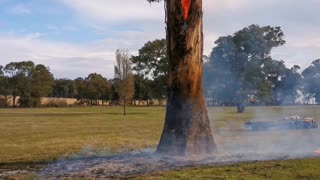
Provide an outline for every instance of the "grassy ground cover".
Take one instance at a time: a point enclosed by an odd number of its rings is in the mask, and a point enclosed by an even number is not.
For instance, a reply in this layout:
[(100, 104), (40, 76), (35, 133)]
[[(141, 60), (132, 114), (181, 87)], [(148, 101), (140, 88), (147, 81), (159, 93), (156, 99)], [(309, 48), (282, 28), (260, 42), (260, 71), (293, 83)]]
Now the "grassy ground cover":
[(275, 161), (260, 162), (254, 163), (244, 163), (233, 165), (223, 166), (219, 166), (195, 167), (172, 171), (160, 172), (140, 177), (136, 177), (136, 179), (224, 179), (248, 179), (252, 180), (257, 179), (291, 180), (296, 179), (320, 179), (320, 159), (305, 159), (301, 160)]
[[(67, 157), (73, 154), (79, 154), (92, 153), (99, 154), (142, 149), (152, 147), (156, 147), (160, 137), (164, 119), (165, 111), (164, 107), (141, 108), (135, 107), (129, 108), (127, 116), (122, 116), (122, 107), (83, 107), (81, 108), (50, 108), (28, 109), (0, 109), (0, 167), (9, 167), (18, 165), (24, 167), (30, 164), (47, 163), (57, 159)], [(276, 162), (277, 161), (214, 167), (199, 167), (173, 171), (156, 173), (151, 176), (146, 176), (143, 178), (172, 178), (185, 179), (189, 177), (204, 178), (214, 177), (223, 179), (236, 177), (253, 178), (266, 178), (266, 179), (278, 177), (291, 178), (315, 178), (320, 177), (320, 159), (307, 159), (305, 160), (299, 160)], [(217, 132), (216, 138), (218, 143), (226, 143), (238, 140), (234, 135), (220, 133), (227, 130), (237, 130), (241, 129), (242, 123), (251, 119), (260, 120), (268, 119), (273, 120), (278, 119), (284, 116), (296, 114), (313, 116), (320, 119), (320, 110), (318, 106), (294, 106), (290, 107), (251, 107), (243, 114), (236, 114), (234, 108), (226, 107), (209, 108), (209, 114), (214, 132)]]
[(26, 109), (4, 109), (0, 110), (0, 163), (16, 163), (47, 162), (76, 153), (80, 153), (89, 149), (93, 149), (98, 152), (114, 152), (145, 148), (155, 146), (159, 138), (162, 126), (163, 126), (164, 112), (164, 108), (130, 108), (128, 115), (124, 117), (121, 113), (121, 108), (115, 107), (107, 108), (100, 107), (96, 108), (70, 108)]

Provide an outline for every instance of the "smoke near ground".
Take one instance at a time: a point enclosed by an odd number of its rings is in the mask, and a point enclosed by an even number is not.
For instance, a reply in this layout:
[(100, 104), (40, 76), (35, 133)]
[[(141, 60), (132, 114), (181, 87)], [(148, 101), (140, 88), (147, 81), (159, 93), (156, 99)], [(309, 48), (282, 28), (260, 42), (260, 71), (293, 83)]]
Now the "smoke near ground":
[[(187, 167), (209, 165), (215, 166), (229, 164), (234, 164), (242, 162), (252, 162), (268, 160), (281, 160), (301, 158), (312, 157), (316, 156), (315, 151), (320, 148), (320, 142), (318, 138), (320, 131), (319, 129), (305, 129), (299, 130), (273, 129), (265, 131), (251, 131), (244, 128), (243, 124), (248, 121), (254, 122), (265, 121), (276, 121), (285, 116), (297, 114), (304, 115), (309, 115), (318, 117), (320, 114), (315, 111), (318, 107), (259, 107), (261, 108), (251, 107), (246, 115), (239, 115), (230, 109), (230, 113), (224, 115), (220, 114), (221, 108), (209, 108), (209, 114), (211, 122), (218, 148), (218, 153), (211, 156), (175, 157), (166, 157), (155, 154), (155, 148), (148, 149), (141, 151), (113, 154), (101, 154), (97, 155), (95, 149), (88, 147), (84, 148), (82, 152), (69, 158), (59, 160), (54, 163), (49, 165), (39, 172), (39, 176), (44, 179), (49, 177), (62, 178), (68, 178), (72, 177), (79, 178), (122, 178), (166, 170), (173, 170)], [(220, 115), (224, 118), (219, 117)]]

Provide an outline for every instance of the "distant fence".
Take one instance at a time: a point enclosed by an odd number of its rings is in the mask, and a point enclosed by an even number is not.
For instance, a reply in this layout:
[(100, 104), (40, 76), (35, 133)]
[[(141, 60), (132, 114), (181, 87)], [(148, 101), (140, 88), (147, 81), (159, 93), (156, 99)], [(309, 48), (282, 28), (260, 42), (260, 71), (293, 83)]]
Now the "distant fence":
[[(50, 107), (61, 107), (77, 105), (91, 105), (91, 104), (99, 106), (104, 106), (119, 105), (119, 102), (115, 101), (96, 100), (95, 99), (93, 104), (90, 100), (83, 99), (79, 100), (74, 98), (60, 98), (48, 97), (44, 97), (42, 98), (41, 99), (41, 106)], [(162, 99), (158, 100), (156, 99), (153, 99), (149, 100), (132, 100), (131, 105), (136, 106), (165, 106), (167, 103), (166, 99)], [(5, 107), (3, 106), (12, 107), (13, 105), (13, 97), (11, 96), (1, 96), (0, 94), (0, 107)], [(18, 95), (15, 100), (15, 105), (19, 107), (19, 101), (20, 97)]]
[[(75, 105), (78, 101), (77, 99), (71, 98), (54, 98), (45, 97), (41, 98), (41, 105), (44, 106), (68, 106)], [(4, 96), (0, 95), (0, 104), (1, 106), (5, 106), (12, 107), (13, 105), (13, 96)], [(15, 100), (15, 105), (18, 106), (19, 106), (19, 101), (20, 97), (18, 95)]]

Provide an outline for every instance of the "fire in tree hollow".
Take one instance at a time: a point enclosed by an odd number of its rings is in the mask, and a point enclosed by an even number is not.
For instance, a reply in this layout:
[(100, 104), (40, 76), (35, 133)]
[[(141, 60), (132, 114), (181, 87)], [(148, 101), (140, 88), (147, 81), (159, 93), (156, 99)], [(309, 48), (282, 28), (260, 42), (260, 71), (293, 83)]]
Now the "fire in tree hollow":
[(187, 20), (188, 16), (191, 3), (191, 0), (181, 0), (182, 5), (184, 14), (184, 19)]

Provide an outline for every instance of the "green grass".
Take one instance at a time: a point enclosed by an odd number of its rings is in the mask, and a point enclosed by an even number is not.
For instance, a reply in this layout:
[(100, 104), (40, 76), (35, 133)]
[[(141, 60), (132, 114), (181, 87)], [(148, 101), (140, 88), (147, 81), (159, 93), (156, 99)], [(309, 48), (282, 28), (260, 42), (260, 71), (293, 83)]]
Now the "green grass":
[[(68, 157), (74, 154), (85, 153), (88, 148), (96, 154), (103, 153), (110, 153), (142, 149), (156, 146), (159, 140), (163, 126), (165, 111), (164, 107), (143, 108), (133, 107), (128, 108), (128, 116), (122, 116), (122, 107), (89, 107), (85, 108), (50, 108), (28, 109), (0, 109), (0, 166), (8, 166), (18, 164), (25, 166), (29, 164), (47, 163), (60, 158)], [(308, 159), (302, 160), (276, 162), (264, 162), (252, 164), (244, 164), (228, 166), (193, 168), (176, 171), (162, 172), (144, 178), (157, 178), (170, 179), (175, 178), (182, 179), (192, 177), (204, 179), (213, 177), (224, 179), (233, 179), (233, 177), (253, 178), (263, 178), (267, 179), (277, 177), (307, 179), (309, 178), (320, 177), (320, 159)], [(320, 119), (320, 108), (316, 106), (294, 107), (249, 107), (244, 115), (236, 113), (234, 108), (210, 108), (208, 109), (213, 131), (217, 133), (216, 138), (218, 144), (224, 144), (238, 141), (238, 137), (232, 134), (227, 134), (221, 135), (221, 131), (228, 129), (239, 130), (244, 122), (251, 119), (266, 119), (275, 120), (284, 116), (296, 114), (313, 116)]]
[(84, 149), (90, 148), (102, 152), (115, 152), (146, 148), (156, 146), (163, 126), (164, 112), (164, 108), (129, 108), (129, 114), (124, 117), (121, 113), (121, 108), (115, 107), (99, 107), (95, 108), (62, 108), (28, 109), (4, 109), (0, 110), (0, 164), (9, 163), (29, 163), (48, 162), (75, 153), (79, 153)]
[(149, 175), (146, 175), (141, 177), (137, 177), (137, 179), (200, 179), (267, 179), (276, 179), (274, 180), (285, 179), (289, 180), (296, 179), (320, 179), (320, 159), (305, 159), (303, 160), (275, 161), (264, 162), (250, 163), (244, 163), (232, 165), (224, 166), (217, 166), (195, 167), (172, 171), (160, 172)]

